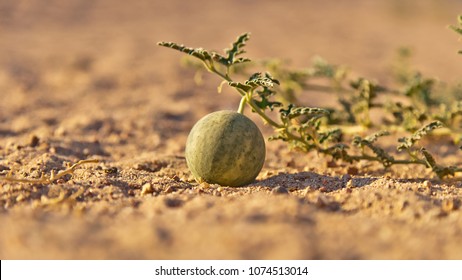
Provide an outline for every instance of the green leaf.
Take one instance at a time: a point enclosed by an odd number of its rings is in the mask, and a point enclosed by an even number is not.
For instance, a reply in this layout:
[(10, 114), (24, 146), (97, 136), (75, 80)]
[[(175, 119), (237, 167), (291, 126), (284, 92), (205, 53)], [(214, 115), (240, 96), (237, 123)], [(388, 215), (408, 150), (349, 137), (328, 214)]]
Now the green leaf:
[(245, 46), (245, 42), (250, 38), (250, 33), (245, 33), (240, 35), (237, 39), (232, 45), (231, 49), (225, 49), (226, 57), (216, 52), (208, 51), (202, 48), (193, 48), (187, 47), (183, 45), (171, 42), (159, 42), (158, 45), (170, 48), (187, 54), (198, 58), (203, 61), (210, 61), (212, 60), (217, 62), (228, 67), (235, 64), (242, 63), (251, 61), (247, 58), (237, 57), (245, 52), (243, 48)]
[(246, 45), (245, 43), (249, 40), (250, 36), (250, 33), (245, 33), (241, 35), (236, 39), (236, 40), (229, 49), (225, 49), (225, 52), (226, 56), (224, 56), (215, 52), (211, 53), (211, 58), (215, 61), (227, 67), (234, 65), (239, 63), (250, 62), (251, 60), (247, 58), (240, 58), (236, 57), (246, 52), (242, 49)]
[(394, 161), (394, 157), (392, 156), (383, 149), (373, 144), (381, 137), (390, 135), (391, 134), (387, 131), (380, 131), (364, 138), (360, 138), (362, 137), (356, 136), (353, 140), (353, 145), (354, 145), (361, 148), (366, 147), (368, 147), (377, 157), (382, 164), (386, 167), (388, 167), (392, 165)]
[(376, 142), (378, 138), (385, 136), (389, 136), (391, 134), (387, 131), (379, 131), (371, 135), (366, 137), (365, 140), (370, 143), (372, 144), (372, 143)]
[(186, 47), (186, 46), (171, 42), (159, 42), (158, 45), (161, 46), (167, 47), (187, 54), (195, 57), (198, 58), (203, 61), (212, 59), (213, 54), (202, 48), (194, 48)]
[(428, 106), (431, 105), (438, 104), (431, 96), (432, 91), (435, 84), (435, 80), (428, 78), (423, 78), (420, 73), (416, 73), (412, 80), (410, 80), (407, 86), (404, 91), (405, 96), (413, 97), (421, 101)]
[[(462, 15), (459, 15), (457, 21), (458, 19), (458, 22), (459, 26), (454, 26), (452, 25), (448, 26), (456, 32), (462, 35)], [(462, 50), (461, 50), (457, 53), (462, 54)]]
[(418, 130), (410, 137), (406, 137), (400, 138), (398, 141), (403, 144), (398, 145), (398, 151), (402, 151), (404, 149), (409, 149), (418, 141), (423, 137), (427, 135), (433, 131), (434, 130), (443, 127), (443, 126), (442, 122), (438, 121), (434, 121), (424, 126)]
[(273, 78), (270, 74), (266, 73), (263, 77), (261, 73), (255, 73), (244, 83), (246, 84), (256, 88), (258, 86), (270, 88), (274, 87), (275, 83), (279, 85), (279, 81)]
[(436, 173), (439, 178), (442, 178), (449, 175), (454, 176), (456, 171), (456, 167), (452, 166), (445, 167), (437, 164), (433, 156), (424, 148), (420, 150), (424, 157), (426, 162), (427, 162), (428, 167), (432, 168), (432, 171)]
[(275, 84), (279, 84), (279, 81), (273, 78), (267, 73), (263, 76), (262, 75), (262, 74), (258, 72), (253, 74), (250, 78), (243, 83), (237, 82), (229, 82), (229, 85), (233, 87), (241, 89), (247, 92), (248, 92), (255, 89), (259, 87), (268, 88), (272, 88)]
[(318, 118), (323, 117), (329, 115), (329, 111), (325, 109), (320, 108), (304, 107), (297, 107), (293, 104), (290, 104), (287, 109), (280, 109), (281, 117), (287, 119), (292, 119), (301, 116), (306, 116), (309, 118)]
[(432, 167), (430, 168), (435, 169), (437, 166), (436, 162), (432, 155), (424, 148), (420, 148), (422, 149), (420, 150), (424, 157), (429, 167)]
[(268, 108), (272, 111), (275, 107), (281, 107), (283, 103), (277, 102), (268, 101), (267, 99), (263, 99), (260, 101), (255, 101), (255, 102), (259, 108), (264, 109)]
[(377, 157), (384, 167), (388, 167), (392, 165), (395, 160), (393, 156), (392, 156), (383, 149), (372, 144), (373, 143), (368, 143), (367, 145), (373, 152)]
[(459, 116), (462, 116), (462, 101), (459, 101), (452, 107), (451, 112), (451, 117), (450, 115), (451, 119), (457, 118), (455, 117)]
[(343, 135), (342, 130), (337, 128), (338, 129), (331, 129), (325, 132), (322, 132), (318, 133), (318, 139), (321, 144), (327, 141), (338, 142), (341, 140), (342, 136)]
[(253, 89), (253, 87), (249, 85), (238, 82), (229, 82), (228, 84), (232, 87), (240, 89), (246, 92), (247, 92)]
[(242, 54), (246, 51), (243, 49), (250, 37), (250, 33), (243, 33), (242, 35), (238, 36), (235, 42), (233, 42), (231, 48), (227, 49), (225, 49), (225, 53), (227, 54), (226, 60), (221, 63), (227, 66), (238, 63), (241, 63), (250, 61), (250, 59), (244, 58), (238, 58), (236, 59), (237, 56)]
[(359, 147), (363, 147), (367, 145), (368, 144), (372, 144), (375, 142), (381, 137), (390, 135), (391, 134), (387, 131), (379, 131), (375, 133), (366, 137), (367, 138), (362, 138), (358, 136), (354, 137), (353, 141), (353, 145)]
[(316, 56), (313, 60), (313, 67), (311, 70), (310, 74), (313, 76), (321, 77), (334, 78), (338, 67), (334, 65), (330, 64), (325, 60), (322, 58), (318, 56)]
[(326, 149), (326, 153), (331, 155), (334, 159), (341, 159), (347, 162), (351, 163), (355, 160), (348, 154), (347, 150), (349, 149), (349, 146), (345, 144), (341, 143), (338, 143)]
[(462, 15), (459, 15), (457, 19), (458, 20), (458, 24), (461, 26), (458, 26), (450, 25), (450, 28), (457, 32), (457, 33), (462, 34)]
[(261, 90), (256, 92), (261, 99), (259, 100), (254, 99), (254, 101), (258, 106), (258, 107), (262, 109), (267, 109), (268, 107), (271, 111), (272, 110), (276, 107), (281, 107), (282, 103), (281, 102), (271, 101), (268, 98), (276, 93), (272, 90), (266, 87), (265, 87)]

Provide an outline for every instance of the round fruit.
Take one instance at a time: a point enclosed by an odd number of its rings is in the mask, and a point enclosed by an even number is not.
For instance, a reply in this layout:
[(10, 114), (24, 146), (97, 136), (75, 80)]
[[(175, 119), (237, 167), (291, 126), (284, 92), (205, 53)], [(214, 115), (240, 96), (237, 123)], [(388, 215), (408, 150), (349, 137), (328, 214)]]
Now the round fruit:
[(198, 182), (214, 183), (226, 186), (241, 186), (253, 182), (261, 170), (265, 159), (265, 144), (263, 136), (257, 126), (248, 118), (242, 114), (232, 111), (218, 111), (205, 116), (196, 123), (189, 134), (187, 141), (185, 154), (188, 166), (190, 170)]

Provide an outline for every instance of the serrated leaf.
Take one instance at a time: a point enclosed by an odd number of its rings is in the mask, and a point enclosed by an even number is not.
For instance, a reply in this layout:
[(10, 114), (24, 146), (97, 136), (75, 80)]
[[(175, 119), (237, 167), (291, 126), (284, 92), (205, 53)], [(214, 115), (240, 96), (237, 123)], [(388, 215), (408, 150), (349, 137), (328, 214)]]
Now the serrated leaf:
[(322, 58), (318, 56), (316, 56), (313, 60), (313, 68), (311, 74), (311, 75), (321, 77), (325, 77), (332, 78), (334, 77), (337, 70), (337, 66), (330, 64), (325, 60)]
[(457, 33), (462, 34), (462, 28), (461, 27), (453, 26), (451, 24), (450, 28), (457, 32)]
[(158, 45), (161, 46), (170, 48), (187, 54), (195, 57), (198, 58), (203, 61), (212, 59), (212, 58), (215, 54), (216, 53), (210, 52), (202, 48), (193, 48), (187, 47), (183, 45), (171, 42), (159, 42)]
[(213, 53), (211, 57), (213, 60), (219, 63), (224, 65), (228, 65), (229, 64), (228, 62), (228, 58), (225, 57), (220, 54), (216, 53)]
[(402, 143), (398, 146), (398, 150), (400, 151), (404, 149), (409, 149), (418, 141), (423, 137), (427, 135), (433, 131), (434, 130), (443, 127), (443, 126), (442, 122), (438, 121), (434, 121), (424, 126), (418, 130), (410, 137), (404, 137), (399, 139), (398, 141)]
[(228, 84), (232, 87), (240, 89), (246, 92), (250, 91), (252, 88), (252, 86), (238, 82), (229, 82)]
[(321, 144), (327, 141), (339, 142), (341, 140), (342, 136), (343, 135), (342, 130), (337, 128), (338, 129), (332, 129), (328, 131), (318, 133), (318, 139)]
[(431, 96), (432, 91), (435, 84), (435, 79), (425, 78), (418, 72), (409, 82), (408, 87), (403, 91), (406, 96), (417, 98), (423, 102), (427, 105), (431, 105), (436, 103)]
[(367, 144), (367, 145), (374, 153), (380, 161), (384, 167), (388, 167), (392, 165), (394, 161), (394, 157), (389, 154), (383, 149), (374, 145), (371, 143)]
[(250, 59), (245, 58), (237, 59), (236, 61), (236, 57), (241, 54), (245, 53), (244, 49), (243, 48), (246, 44), (244, 43), (249, 40), (250, 36), (250, 33), (245, 33), (239, 36), (238, 36), (235, 42), (233, 42), (231, 48), (227, 49), (225, 49), (225, 53), (227, 54), (226, 63), (223, 64), (226, 65), (231, 65), (236, 63), (240, 63), (250, 61)]
[(268, 74), (266, 73), (263, 77), (261, 73), (258, 72), (253, 74), (250, 78), (243, 83), (237, 82), (229, 82), (229, 85), (233, 87), (241, 89), (247, 92), (251, 90), (255, 89), (259, 87), (268, 88), (272, 88), (276, 84), (280, 84), (278, 83), (280, 82), (273, 78)]
[(386, 131), (382, 130), (384, 131), (379, 131), (373, 134), (366, 137), (365, 140), (372, 144), (372, 143), (376, 142), (378, 138), (385, 136), (389, 136), (391, 134), (387, 131)]
[(354, 160), (349, 156), (347, 151), (349, 148), (349, 146), (345, 144), (341, 143), (338, 143), (328, 148), (326, 151), (329, 154), (335, 159), (341, 159), (347, 162), (352, 163)]
[(271, 101), (268, 98), (276, 93), (272, 90), (266, 87), (265, 86), (262, 90), (258, 91), (257, 92), (257, 93), (260, 98), (260, 100), (255, 100), (254, 98), (255, 103), (260, 107), (258, 108), (264, 109), (268, 108), (271, 110), (272, 110), (276, 107), (281, 107), (282, 105), (282, 103), (281, 102)]
[(287, 109), (282, 109), (280, 110), (281, 116), (282, 118), (291, 119), (301, 116), (306, 116), (310, 118), (327, 116), (329, 113), (329, 111), (325, 109), (320, 108), (304, 107), (298, 107), (294, 106), (296, 105), (290, 104)]
[(274, 87), (275, 84), (279, 84), (279, 81), (273, 78), (267, 73), (266, 72), (264, 76), (263, 77), (261, 73), (257, 72), (252, 75), (245, 83), (246, 84), (255, 88), (259, 86), (264, 87), (270, 88)]
[(272, 111), (273, 109), (277, 107), (281, 107), (282, 105), (282, 103), (281, 102), (271, 101), (267, 100), (269, 99), (263, 98), (260, 101), (256, 100), (255, 101), (255, 102), (260, 109), (264, 109), (268, 108)]
[(242, 63), (252, 61), (248, 58), (236, 57), (239, 55), (245, 53), (243, 47), (245, 46), (245, 42), (249, 39), (250, 35), (249, 33), (245, 33), (240, 35), (237, 39), (232, 45), (230, 49), (225, 49), (226, 57), (216, 52), (208, 51), (202, 48), (193, 48), (187, 47), (183, 45), (171, 42), (159, 42), (158, 45), (170, 48), (182, 52), (200, 59), (204, 61), (208, 60), (212, 60), (217, 62), (228, 67), (234, 64)]
[(424, 148), (420, 148), (422, 149), (420, 150), (424, 157), (429, 167), (431, 167), (433, 169), (437, 167), (436, 161), (435, 160), (431, 154)]
[(274, 141), (278, 140), (287, 141), (287, 137), (285, 137), (282, 135), (272, 135), (274, 136), (270, 136), (268, 139), (268, 141)]
[(195, 49), (188, 47), (187, 47), (181, 44), (179, 44), (172, 42), (160, 42), (156, 43), (160, 46), (161, 46), (169, 48), (176, 50), (177, 50), (184, 53), (189, 54)]
[(424, 148), (420, 150), (424, 157), (426, 162), (427, 162), (428, 167), (432, 168), (432, 171), (436, 173), (438, 177), (442, 178), (449, 175), (454, 176), (456, 171), (456, 167), (451, 166), (447, 167), (441, 166), (437, 164), (433, 156)]
[(386, 167), (388, 167), (392, 165), (394, 161), (394, 157), (392, 156), (383, 149), (379, 147), (374, 145), (374, 144), (378, 139), (378, 138), (389, 135), (391, 134), (387, 131), (380, 131), (375, 133), (364, 138), (357, 136), (354, 138), (352, 143), (356, 146), (361, 148), (366, 147), (368, 147), (377, 157), (382, 164)]
[(462, 101), (457, 101), (452, 107), (450, 111), (450, 116), (451, 120), (457, 117), (458, 116), (462, 115)]
[(457, 33), (462, 34), (462, 28), (460, 28), (452, 26), (452, 29), (457, 32)]
[[(462, 15), (459, 15), (457, 19), (458, 21), (459, 26), (454, 26), (452, 25), (448, 26), (456, 32), (462, 35)], [(457, 52), (460, 54), (462, 54), (462, 50), (461, 50)]]
[(367, 145), (372, 144), (375, 142), (381, 137), (390, 135), (391, 134), (387, 131), (379, 131), (375, 133), (364, 138), (362, 138), (358, 136), (354, 137), (353, 141), (352, 142), (354, 146), (360, 147), (369, 146)]

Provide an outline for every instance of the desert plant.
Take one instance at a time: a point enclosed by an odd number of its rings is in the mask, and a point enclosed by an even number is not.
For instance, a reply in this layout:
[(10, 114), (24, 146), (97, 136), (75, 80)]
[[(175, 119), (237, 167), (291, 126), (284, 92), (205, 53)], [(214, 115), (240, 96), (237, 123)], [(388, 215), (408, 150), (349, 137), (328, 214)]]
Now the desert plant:
[[(237, 81), (233, 74), (232, 68), (250, 62), (249, 58), (243, 57), (245, 44), (250, 38), (250, 33), (244, 33), (222, 54), (200, 48), (192, 48), (170, 42), (160, 42), (159, 45), (180, 51), (198, 59), (208, 71), (221, 77), (225, 83), (234, 88), (241, 96), (238, 112), (243, 113), (246, 106), (263, 119), (264, 123), (274, 127), (275, 134), (268, 139), (286, 141), (290, 147), (306, 152), (316, 151), (350, 163), (364, 160), (381, 163), (385, 167), (398, 164), (420, 164), (432, 169), (440, 178), (462, 171), (460, 167), (439, 165), (427, 149), (417, 146), (420, 139), (438, 130), (453, 136), (457, 142), (461, 127), (462, 103), (442, 104), (434, 96), (435, 80), (425, 77), (418, 72), (405, 70), (400, 74), (400, 89), (393, 89), (379, 85), (369, 79), (364, 78), (348, 79), (348, 72), (345, 67), (330, 64), (317, 57), (312, 67), (299, 70), (287, 70), (279, 60), (267, 60), (260, 64), (271, 70), (274, 76), (268, 72), (259, 72), (252, 74), (243, 81)], [(383, 121), (382, 125), (397, 130), (404, 128), (411, 135), (397, 139), (396, 151), (405, 154), (399, 158), (378, 145), (379, 138), (390, 135), (390, 131), (380, 130), (366, 137), (354, 136), (350, 145), (343, 141), (344, 136), (358, 131), (357, 127), (363, 127), (362, 132), (381, 126), (373, 123), (370, 117), (370, 110), (379, 108), (392, 117)], [(314, 108), (301, 105), (297, 99), (297, 93), (310, 88), (337, 93), (340, 107), (336, 108)], [(398, 101), (378, 99), (383, 94), (408, 99), (408, 105)], [(316, 79), (327, 79), (330, 83), (319, 86), (311, 82)], [(277, 108), (279, 113), (276, 118), (269, 113)], [(461, 26), (452, 28), (462, 34)]]

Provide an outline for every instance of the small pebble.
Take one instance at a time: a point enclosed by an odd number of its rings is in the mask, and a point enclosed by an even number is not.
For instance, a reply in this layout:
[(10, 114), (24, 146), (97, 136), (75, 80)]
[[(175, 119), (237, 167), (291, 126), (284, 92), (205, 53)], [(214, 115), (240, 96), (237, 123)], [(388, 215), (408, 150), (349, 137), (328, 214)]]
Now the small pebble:
[(20, 194), (16, 197), (16, 201), (19, 202), (25, 200), (25, 196), (22, 194)]
[(8, 166), (0, 165), (0, 172), (3, 171), (7, 171), (11, 169), (8, 167)]
[(359, 171), (358, 168), (354, 167), (348, 167), (347, 172), (349, 175), (358, 175)]
[(203, 182), (198, 186), (203, 189), (207, 189), (210, 188), (210, 184), (206, 182)]
[(289, 194), (289, 192), (286, 187), (281, 186), (277, 186), (271, 190), (272, 194)]
[(117, 167), (111, 167), (103, 169), (106, 174), (117, 174), (118, 172), (118, 171)]
[(346, 187), (349, 188), (355, 188), (355, 187), (352, 180), (351, 180), (347, 182)]
[(320, 195), (317, 197), (316, 204), (318, 207), (323, 208), (329, 206), (330, 203), (328, 199), (325, 195)]
[(455, 210), (455, 204), (453, 199), (447, 199), (442, 201), (442, 205), (441, 206), (443, 211), (447, 213), (452, 211)]
[(174, 208), (182, 206), (183, 202), (182, 200), (173, 198), (165, 198), (164, 201), (165, 205), (168, 207)]
[(338, 164), (334, 161), (328, 161), (327, 163), (326, 161), (326, 166), (327, 168), (331, 168), (338, 167)]
[(36, 135), (32, 135), (29, 141), (29, 145), (30, 147), (34, 147), (38, 146), (38, 145), (40, 141), (40, 140)]
[(141, 194), (143, 195), (150, 194), (154, 192), (154, 190), (151, 184), (149, 183), (147, 183), (142, 186)]
[(426, 188), (431, 188), (432, 187), (432, 183), (430, 181), (426, 180), (423, 182), (423, 186)]

